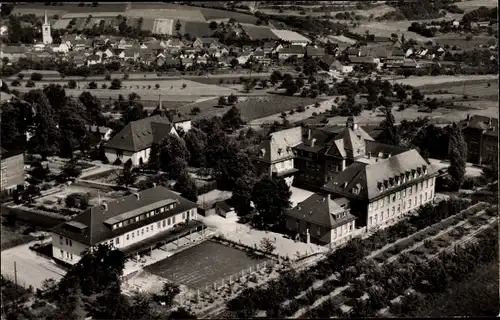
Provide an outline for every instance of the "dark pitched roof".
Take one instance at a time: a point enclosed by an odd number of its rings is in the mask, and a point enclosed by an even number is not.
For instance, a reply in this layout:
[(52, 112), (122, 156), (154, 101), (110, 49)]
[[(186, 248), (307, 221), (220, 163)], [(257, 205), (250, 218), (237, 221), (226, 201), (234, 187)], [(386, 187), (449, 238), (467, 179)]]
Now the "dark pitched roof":
[(26, 47), (22, 46), (2, 46), (2, 52), (5, 54), (20, 54), (25, 53), (28, 51)]
[(156, 116), (146, 118), (131, 122), (128, 124), (105, 145), (107, 147), (122, 150), (132, 151), (136, 152), (150, 147), (155, 142), (161, 141), (164, 138), (171, 132), (173, 128), (172, 124), (168, 118), (160, 115), (154, 115)]
[(465, 127), (474, 129), (485, 130), (484, 135), (498, 136), (498, 131), (499, 125), (498, 118), (494, 118), (478, 115), (474, 115), (467, 120), (462, 121), (461, 125), (464, 129)]
[[(360, 192), (356, 196), (366, 199), (371, 199), (376, 198), (385, 194), (388, 188), (400, 186), (394, 183), (391, 187), (390, 182), (397, 181), (404, 176), (406, 180), (400, 184), (404, 185), (412, 178), (408, 175), (420, 171), (424, 177), (428, 177), (436, 172), (435, 168), (427, 163), (417, 151), (413, 149), (408, 151), (397, 154), (385, 159), (380, 159), (376, 162), (371, 164), (355, 162), (325, 185), (325, 189), (341, 191), (343, 193), (350, 193), (356, 186)], [(385, 184), (384, 189), (380, 188), (380, 183)], [(422, 172), (425, 167), (428, 173)], [(418, 180), (423, 177), (417, 177)]]
[[(165, 187), (158, 186), (153, 188), (147, 189), (139, 192), (139, 197), (133, 194), (124, 197), (114, 201), (107, 202), (106, 206), (95, 206), (88, 209), (70, 221), (61, 224), (53, 228), (52, 231), (57, 234), (62, 235), (86, 245), (92, 246), (142, 227), (178, 214), (197, 207), (195, 203), (181, 197)], [(119, 216), (134, 211), (138, 215), (158, 208), (168, 203), (174, 203), (174, 208), (155, 215), (113, 230), (111, 225), (105, 222), (110, 221)]]
[(349, 56), (349, 59), (351, 63), (374, 63), (374, 58), (370, 56)]
[(214, 204), (225, 212), (229, 212), (233, 210), (234, 210), (232, 206), (225, 200), (223, 201), (219, 201)]
[(323, 48), (316, 48), (308, 46), (306, 49), (306, 54), (309, 56), (322, 56), (326, 53), (325, 52)]
[(297, 45), (292, 45), (288, 47), (286, 47), (284, 48), (279, 51), (280, 54), (302, 54), (305, 52), (305, 48), (303, 46)]
[(332, 229), (357, 219), (349, 211), (349, 201), (345, 198), (337, 198), (332, 200), (330, 196), (317, 193), (311, 196), (286, 213), (286, 215), (297, 219), (302, 220)]
[(371, 155), (376, 156), (377, 156), (381, 153), (385, 155), (389, 154), (394, 155), (396, 155), (405, 152), (409, 150), (410, 149), (402, 147), (386, 144), (381, 143), (375, 141), (365, 140), (366, 146), (366, 154), (371, 153)]

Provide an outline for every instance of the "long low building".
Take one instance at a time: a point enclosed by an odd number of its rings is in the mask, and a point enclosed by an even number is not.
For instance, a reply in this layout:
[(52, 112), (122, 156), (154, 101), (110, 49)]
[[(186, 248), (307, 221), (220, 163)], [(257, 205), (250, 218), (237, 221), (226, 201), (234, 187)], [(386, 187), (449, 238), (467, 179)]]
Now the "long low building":
[[(197, 204), (192, 202), (161, 186), (157, 186), (152, 188), (92, 207), (88, 209), (70, 221), (64, 222), (51, 230), (52, 236), (53, 258), (61, 262), (71, 265), (76, 264), (87, 250), (101, 244), (108, 244), (115, 248), (120, 249), (128, 257), (152, 248), (159, 243), (166, 243), (180, 235), (199, 229), (203, 224), (197, 220)], [(172, 234), (173, 229), (177, 232)]]

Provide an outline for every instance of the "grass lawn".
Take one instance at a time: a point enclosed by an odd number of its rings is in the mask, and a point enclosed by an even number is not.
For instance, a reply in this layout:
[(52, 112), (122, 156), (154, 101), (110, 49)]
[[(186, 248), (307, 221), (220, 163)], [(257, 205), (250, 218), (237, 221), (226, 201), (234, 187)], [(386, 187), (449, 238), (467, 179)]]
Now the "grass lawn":
[(194, 289), (202, 289), (207, 286), (212, 286), (216, 280), (220, 285), (220, 280), (264, 261), (263, 259), (255, 258), (248, 256), (246, 252), (227, 246), (209, 240), (174, 255), (174, 256), (158, 262), (145, 268), (146, 271)]
[(423, 318), (432, 317), (474, 316), (472, 317), (483, 316), (498, 316), (499, 296), (499, 272), (497, 258), (494, 261), (485, 266), (480, 266), (465, 279), (462, 281), (454, 284), (447, 292), (428, 296), (423, 306), (418, 310), (412, 314), (402, 316)]
[(1, 249), (2, 251), (19, 245), (27, 243), (31, 241), (35, 240), (35, 238), (29, 235), (23, 235), (20, 230), (16, 232), (10, 228), (7, 227), (2, 224), (1, 227)]

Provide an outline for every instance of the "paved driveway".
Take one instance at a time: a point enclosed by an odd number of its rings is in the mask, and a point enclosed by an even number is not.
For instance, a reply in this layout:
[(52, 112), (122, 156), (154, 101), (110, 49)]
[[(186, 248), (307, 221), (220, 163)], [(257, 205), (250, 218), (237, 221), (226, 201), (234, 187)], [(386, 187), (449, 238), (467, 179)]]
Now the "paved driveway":
[(30, 250), (29, 246), (36, 242), (31, 242), (31, 243), (11, 248), (1, 252), (1, 274), (10, 279), (14, 280), (14, 262), (16, 262), (17, 276), (18, 284), (27, 287), (31, 285), (35, 288), (41, 288), (42, 282), (47, 279), (52, 278), (58, 282), (65, 274), (67, 272), (48, 259), (37, 255), (34, 251)]

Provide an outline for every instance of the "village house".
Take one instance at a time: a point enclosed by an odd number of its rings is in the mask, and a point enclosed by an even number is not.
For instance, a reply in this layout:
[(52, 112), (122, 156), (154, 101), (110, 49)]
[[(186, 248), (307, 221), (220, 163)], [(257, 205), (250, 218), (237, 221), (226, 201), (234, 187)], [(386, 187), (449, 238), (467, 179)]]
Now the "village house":
[[(204, 226), (198, 219), (197, 204), (182, 197), (162, 186), (157, 186), (116, 200), (106, 202), (89, 208), (74, 218), (55, 227), (51, 230), (52, 238), (52, 253), (54, 259), (65, 264), (74, 265), (80, 260), (84, 252), (101, 244), (107, 244), (123, 252), (126, 258), (135, 257), (142, 252), (151, 250), (159, 243), (167, 243), (176, 239), (180, 231), (188, 232), (195, 232)], [(175, 236), (171, 235), (173, 230), (177, 231)]]
[(321, 245), (330, 244), (330, 248), (341, 245), (352, 239), (355, 232), (355, 223), (356, 217), (350, 213), (349, 203), (348, 199), (342, 197), (336, 198), (330, 195), (316, 193), (300, 203), (296, 206), (285, 213), (285, 224), (286, 228), (293, 238), (308, 243), (313, 243)]
[(29, 52), (27, 48), (23, 46), (8, 46), (2, 45), (0, 49), (1, 57), (4, 58), (8, 58), (9, 61), (12, 62), (18, 61), (21, 57), (22, 58), (26, 57), (26, 53)]
[(290, 45), (292, 46), (282, 48), (278, 53), (278, 58), (281, 60), (285, 60), (293, 56), (297, 57), (298, 58), (303, 58), (305, 50), (304, 46), (298, 45)]
[(470, 116), (468, 115), (466, 119), (460, 122), (460, 124), (465, 141), (467, 145), (467, 161), (479, 165), (491, 163), (498, 160), (498, 131), (499, 127), (498, 122), (498, 118), (494, 118), (477, 115)]
[(91, 125), (87, 125), (85, 126), (87, 130), (87, 131), (94, 134), (98, 134), (102, 141), (108, 141), (110, 138), (112, 133), (112, 129), (107, 127), (101, 126)]
[(325, 52), (323, 48), (319, 48), (310, 46), (308, 46), (307, 45), (306, 50), (304, 55), (311, 58), (322, 58), (325, 54)]
[(24, 186), (25, 177), (24, 176), (24, 153), (21, 151), (12, 150), (8, 151), (0, 147), (0, 192), (11, 192), (17, 188), (17, 186)]

